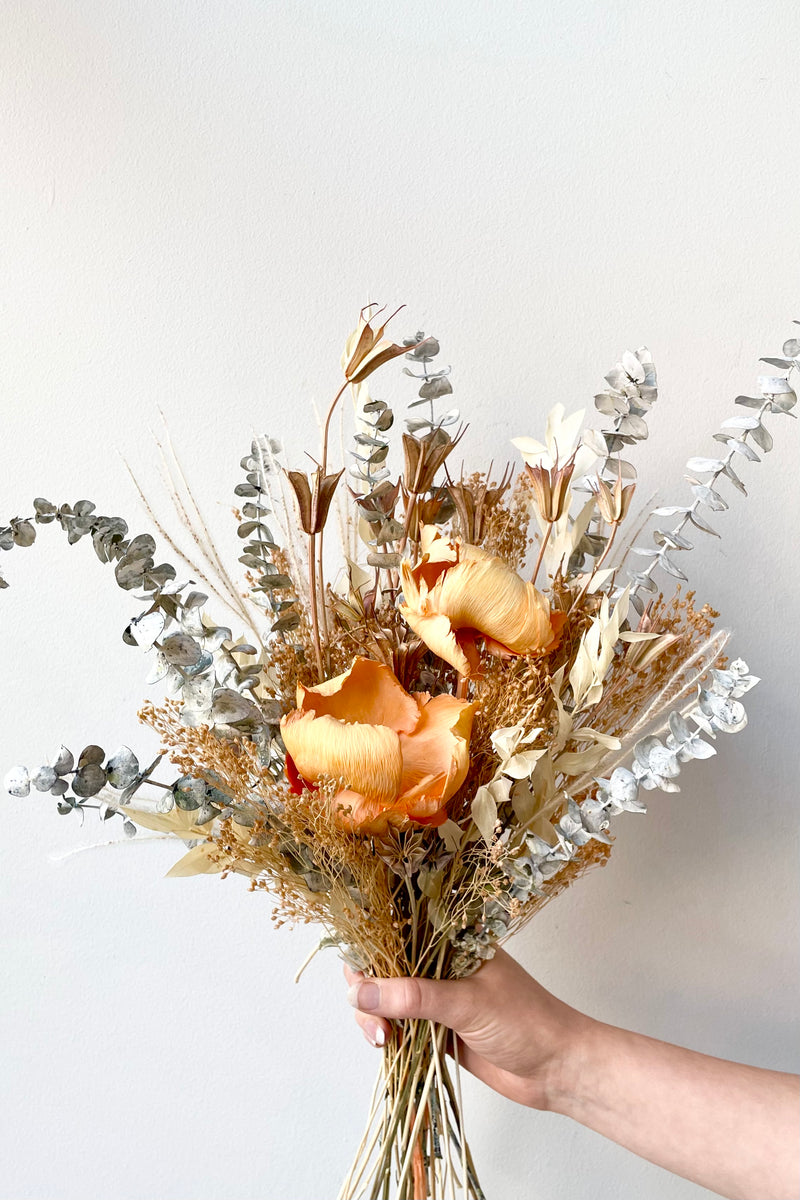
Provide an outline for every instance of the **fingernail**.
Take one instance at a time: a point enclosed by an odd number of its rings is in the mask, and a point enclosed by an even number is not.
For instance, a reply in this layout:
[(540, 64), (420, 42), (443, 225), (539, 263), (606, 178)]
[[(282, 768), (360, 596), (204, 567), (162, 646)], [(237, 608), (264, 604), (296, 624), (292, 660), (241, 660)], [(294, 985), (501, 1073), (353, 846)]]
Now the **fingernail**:
[(367, 1036), (373, 1046), (380, 1048), (384, 1046), (386, 1039), (385, 1031), (381, 1025), (377, 1024), (367, 1026)]
[(348, 1002), (355, 1008), (361, 1011), (371, 1011), (378, 1007), (380, 1002), (380, 990), (378, 984), (371, 982), (364, 982), (353, 985), (348, 991), (347, 996)]

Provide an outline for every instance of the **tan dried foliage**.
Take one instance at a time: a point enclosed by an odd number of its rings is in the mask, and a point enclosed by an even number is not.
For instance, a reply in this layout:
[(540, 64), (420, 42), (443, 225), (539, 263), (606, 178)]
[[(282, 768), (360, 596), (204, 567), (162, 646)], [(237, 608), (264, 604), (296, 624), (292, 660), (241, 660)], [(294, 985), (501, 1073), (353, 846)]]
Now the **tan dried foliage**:
[[(488, 552), (501, 558), (513, 569), (521, 572), (533, 541), (530, 535), (530, 488), (521, 474), (512, 487), (487, 515), (485, 531), (482, 547)], [(486, 480), (485, 474), (479, 472), (470, 477), (470, 482)]]

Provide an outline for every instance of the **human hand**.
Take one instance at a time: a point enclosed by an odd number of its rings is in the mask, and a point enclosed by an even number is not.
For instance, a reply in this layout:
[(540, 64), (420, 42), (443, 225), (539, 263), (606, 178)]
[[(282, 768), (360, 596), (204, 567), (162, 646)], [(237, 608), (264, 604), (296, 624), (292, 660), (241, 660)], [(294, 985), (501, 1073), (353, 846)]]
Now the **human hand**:
[(357, 1010), (356, 1019), (369, 1042), (382, 1047), (390, 1036), (390, 1019), (424, 1018), (450, 1028), (458, 1040), (459, 1062), (479, 1079), (508, 1099), (539, 1109), (550, 1109), (565, 1086), (565, 1074), (581, 1036), (594, 1022), (550, 994), (502, 949), (468, 979), (447, 981), (415, 978), (373, 980), (344, 966), (344, 973), (349, 985), (348, 1000)]

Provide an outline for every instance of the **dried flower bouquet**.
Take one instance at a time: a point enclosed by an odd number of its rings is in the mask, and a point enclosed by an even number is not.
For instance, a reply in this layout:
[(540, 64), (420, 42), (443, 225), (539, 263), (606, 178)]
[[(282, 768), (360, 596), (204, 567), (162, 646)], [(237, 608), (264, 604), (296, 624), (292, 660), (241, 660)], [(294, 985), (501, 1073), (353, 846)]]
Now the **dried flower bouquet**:
[[(381, 976), (459, 977), (470, 973), (545, 903), (611, 852), (610, 817), (645, 810), (642, 793), (657, 788), (673, 793), (682, 764), (714, 755), (716, 734), (740, 731), (747, 719), (740, 699), (756, 681), (742, 661), (724, 658), (727, 633), (714, 631), (714, 611), (687, 591), (666, 595), (658, 579), (687, 580), (676, 559), (696, 533), (714, 534), (707, 515), (728, 507), (718, 483), (745, 490), (735, 468), (773, 447), (766, 417), (790, 413), (796, 401), (790, 373), (800, 367), (800, 342), (792, 338), (768, 364), (784, 374), (760, 376), (758, 397), (736, 397), (743, 414), (722, 422), (718, 455), (688, 460), (691, 500), (654, 511), (669, 520), (648, 545), (620, 550), (619, 530), (630, 511), (636, 471), (624, 455), (648, 434), (647, 415), (657, 397), (655, 369), (646, 348), (624, 354), (594, 402), (606, 425), (593, 430), (559, 404), (549, 415), (543, 442), (517, 437), (523, 469), (456, 474), (453, 454), (464, 432), (456, 408), (438, 415), (439, 403), (453, 392), (448, 370), (434, 369), (439, 343), (423, 334), (394, 344), (369, 305), (344, 348), (341, 383), (324, 421), (319, 463), (311, 473), (280, 467), (281, 446), (268, 436), (254, 440), (235, 491), (246, 588), (235, 585), (182, 478), (174, 484), (178, 508), (194, 536), (196, 554), (186, 557), (152, 517), (193, 581), (180, 583), (174, 566), (156, 563), (152, 535), (131, 536), (122, 518), (99, 516), (89, 501), (59, 506), (37, 498), (33, 513), (0, 529), (0, 549), (32, 545), (39, 525), (59, 523), (72, 544), (86, 537), (139, 607), (122, 636), (151, 656), (150, 683), (163, 683), (170, 698), (143, 706), (140, 716), (160, 733), (164, 754), (145, 767), (127, 746), (109, 756), (95, 744), (75, 756), (64, 746), (48, 766), (11, 769), (5, 785), (13, 796), (49, 790), (63, 814), (96, 809), (103, 821), (119, 817), (127, 837), (142, 827), (175, 836), (189, 848), (169, 874), (237, 873), (271, 894), (275, 922), (316, 922), (350, 965)], [(448, 1062), (446, 1031), (422, 1020), (398, 1024), (385, 1050), (366, 1130), (339, 1200), (483, 1196), (463, 1130), (457, 1056)], [(394, 477), (389, 466), (393, 412), (370, 394), (368, 381), (377, 368), (403, 355), (418, 392), (402, 435), (403, 469)], [(356, 425), (350, 464), (330, 468), (332, 419), (349, 391)], [(332, 587), (324, 543), (338, 505), (345, 551)], [(208, 615), (212, 597), (230, 613), (240, 636)], [(154, 778), (163, 755), (179, 770), (169, 783)]]

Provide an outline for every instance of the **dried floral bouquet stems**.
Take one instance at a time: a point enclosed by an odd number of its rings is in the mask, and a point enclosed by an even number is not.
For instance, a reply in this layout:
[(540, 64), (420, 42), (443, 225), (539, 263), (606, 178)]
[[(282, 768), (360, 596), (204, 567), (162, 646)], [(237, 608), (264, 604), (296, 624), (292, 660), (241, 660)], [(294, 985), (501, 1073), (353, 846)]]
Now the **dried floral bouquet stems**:
[[(735, 400), (748, 413), (722, 422), (719, 455), (688, 460), (690, 502), (656, 509), (653, 515), (678, 520), (620, 554), (620, 530), (630, 513), (637, 473), (626, 455), (648, 435), (647, 416), (657, 397), (655, 370), (647, 348), (623, 354), (594, 402), (606, 425), (596, 430), (558, 404), (548, 416), (543, 440), (516, 438), (523, 469), (455, 471), (454, 453), (464, 433), (457, 408), (440, 411), (453, 390), (449, 368), (436, 369), (439, 342), (421, 332), (397, 345), (368, 305), (346, 344), (312, 473), (282, 466), (280, 442), (266, 436), (253, 440), (234, 492), (246, 588), (237, 588), (173, 455), (173, 499), (193, 546), (184, 554), (148, 507), (151, 517), (183, 568), (156, 562), (156, 540), (148, 533), (132, 536), (122, 518), (99, 515), (89, 500), (58, 506), (38, 497), (31, 513), (0, 528), (0, 549), (31, 546), (41, 525), (59, 524), (72, 544), (88, 539), (138, 605), (122, 637), (151, 656), (150, 682), (164, 684), (165, 700), (145, 703), (139, 716), (161, 734), (162, 754), (145, 766), (128, 746), (111, 754), (91, 743), (76, 756), (66, 746), (39, 768), (12, 767), (5, 780), (13, 797), (49, 791), (63, 815), (96, 808), (102, 821), (120, 819), (126, 837), (147, 828), (182, 840), (187, 850), (169, 874), (239, 873), (272, 896), (275, 923), (314, 922), (351, 967), (378, 976), (462, 977), (473, 971), (538, 909), (611, 852), (610, 819), (623, 812), (645, 812), (644, 791), (675, 792), (682, 764), (715, 754), (715, 738), (747, 723), (741, 698), (757, 681), (742, 660), (724, 657), (728, 634), (714, 629), (715, 611), (686, 591), (663, 592), (659, 578), (688, 579), (676, 560), (697, 534), (716, 534), (707, 516), (728, 507), (720, 485), (746, 490), (736, 468), (771, 450), (770, 418), (793, 413), (800, 341), (791, 338), (759, 379), (759, 395)], [(444, 1029), (424, 1021), (398, 1022), (386, 1047), (365, 1133), (338, 1200), (483, 1197), (464, 1131), (457, 1052)], [(368, 391), (375, 370), (402, 355), (418, 389), (400, 439), (401, 469), (394, 466), (393, 409)], [(332, 422), (350, 396), (354, 441), (349, 461), (330, 468)], [(343, 535), (341, 571), (327, 581), (324, 536), (337, 511)], [(213, 601), (228, 610), (239, 633), (209, 616)], [(155, 778), (165, 756), (178, 776)], [(627, 555), (645, 565), (628, 574)]]

